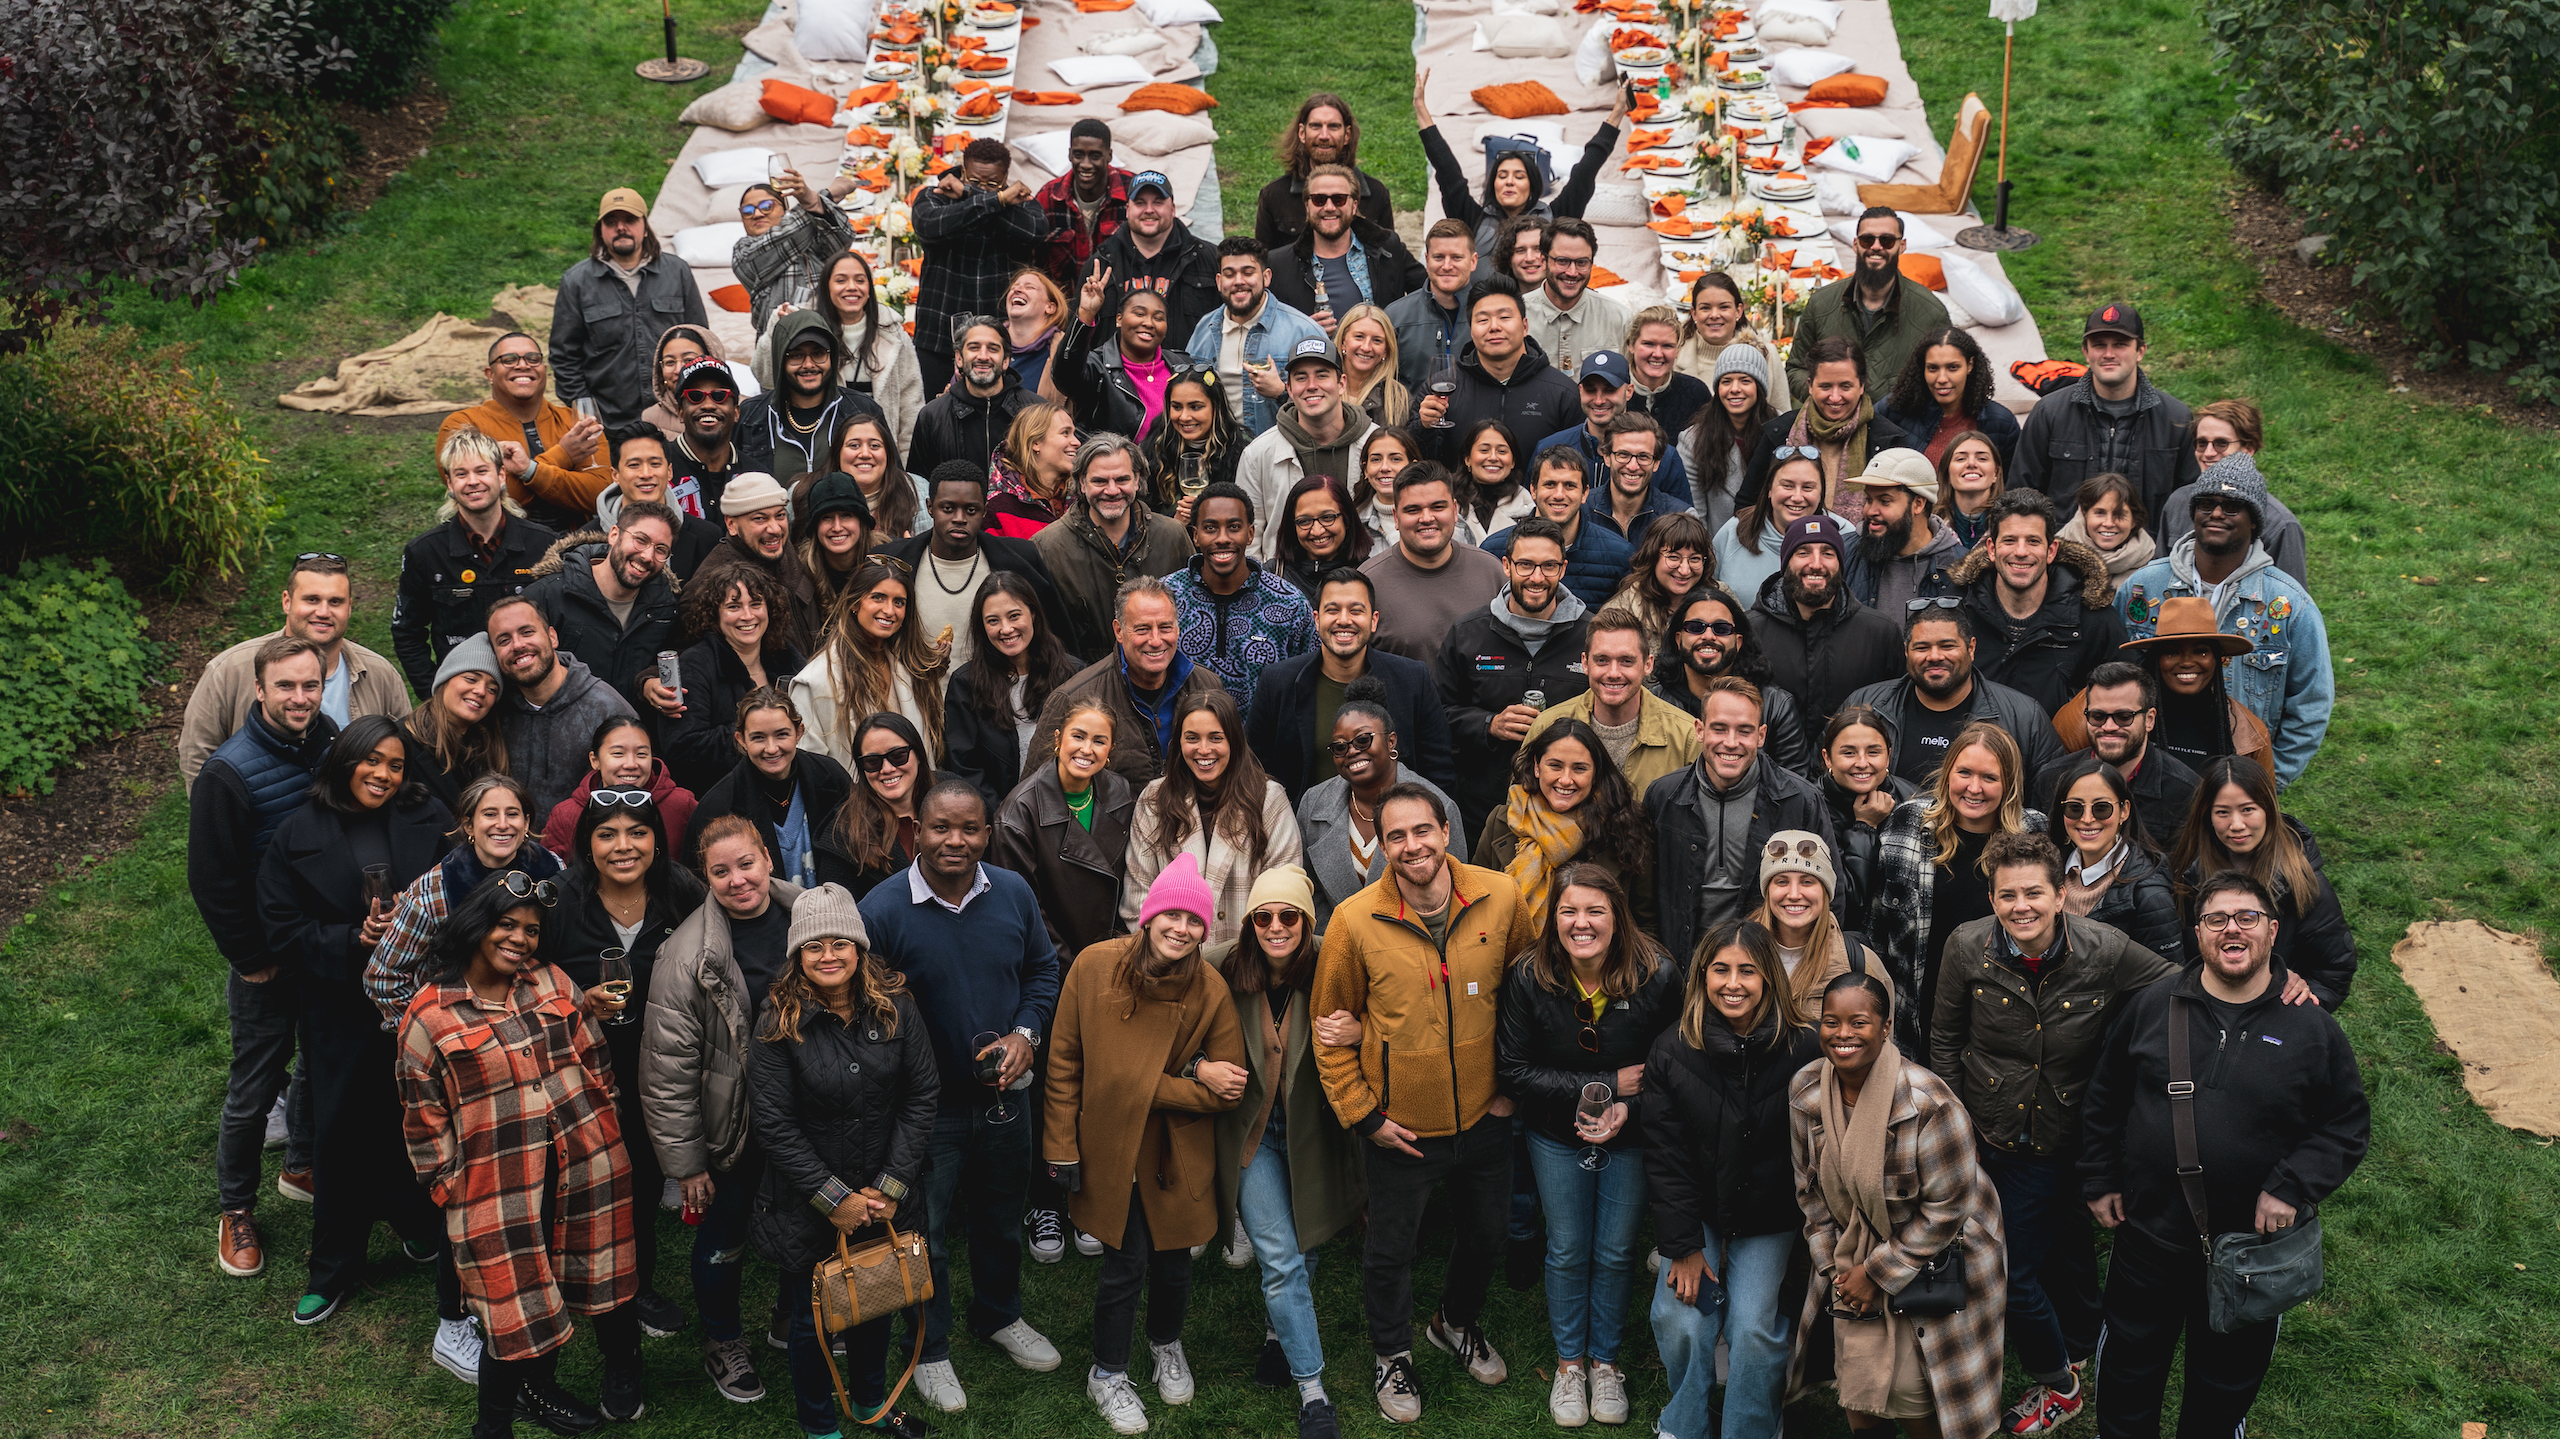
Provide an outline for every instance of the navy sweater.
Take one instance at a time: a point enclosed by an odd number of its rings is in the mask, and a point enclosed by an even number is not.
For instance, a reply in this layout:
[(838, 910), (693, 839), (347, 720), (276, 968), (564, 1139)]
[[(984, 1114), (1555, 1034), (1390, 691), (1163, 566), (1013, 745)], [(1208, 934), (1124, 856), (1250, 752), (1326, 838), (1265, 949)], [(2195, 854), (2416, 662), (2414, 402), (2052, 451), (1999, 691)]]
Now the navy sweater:
[(1056, 1005), (1061, 971), (1030, 885), (1014, 872), (983, 863), (979, 869), (992, 886), (955, 914), (931, 897), (920, 904), (912, 899), (908, 867), (875, 886), (858, 904), (872, 949), (903, 974), (930, 1031), (946, 1104), (984, 1102), (993, 1096), (976, 1078), (974, 1038), (991, 1032), (1000, 1036), (1020, 1026), (1044, 1036)]

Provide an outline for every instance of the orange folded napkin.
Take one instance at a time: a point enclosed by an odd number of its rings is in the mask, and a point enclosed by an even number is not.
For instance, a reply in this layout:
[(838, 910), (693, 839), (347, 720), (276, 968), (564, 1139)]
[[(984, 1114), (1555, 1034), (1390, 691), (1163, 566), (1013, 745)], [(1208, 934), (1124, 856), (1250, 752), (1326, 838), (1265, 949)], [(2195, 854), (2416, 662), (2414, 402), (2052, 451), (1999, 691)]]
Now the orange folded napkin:
[(733, 283), (713, 289), (707, 297), (711, 302), (726, 311), (743, 313), (751, 311), (752, 303), (749, 293), (743, 285)]
[(1626, 159), (1620, 166), (1622, 171), (1678, 171), (1688, 169), (1690, 161), (1674, 156), (1640, 154)]
[(1590, 288), (1604, 288), (1625, 283), (1624, 278), (1605, 268), (1595, 264), (1587, 283)]
[(1656, 217), (1669, 218), (1684, 215), (1686, 211), (1686, 201), (1684, 197), (1673, 195), (1664, 195), (1655, 198), (1651, 203), (1650, 210)]
[(1012, 96), (1016, 104), (1055, 106), (1081, 104), (1084, 98), (1080, 93), (1064, 91), (1028, 91), (1016, 90)]
[(972, 118), (987, 118), (998, 114), (1002, 110), (1003, 98), (996, 90), (990, 88), (960, 103), (954, 111), (957, 116)]
[(1658, 130), (1634, 129), (1627, 137), (1627, 149), (1632, 152), (1663, 146), (1669, 143), (1673, 130), (1667, 128)]
[(1646, 227), (1658, 233), (1677, 238), (1688, 238), (1700, 233), (1699, 229), (1685, 214), (1650, 221)]
[(1012, 61), (1007, 57), (969, 53), (964, 53), (956, 56), (957, 68), (964, 71), (985, 73), (989, 72), (1002, 73), (1010, 70)]
[(886, 133), (873, 126), (864, 125), (847, 132), (846, 145), (879, 148), (885, 148), (893, 143), (892, 138)]
[(1834, 137), (1814, 137), (1805, 143), (1803, 157), (1806, 161), (1810, 161), (1834, 144)]
[(1089, 14), (1117, 12), (1133, 8), (1136, 0), (1075, 0), (1080, 13)]
[(880, 82), (856, 90), (846, 97), (845, 105), (856, 106), (885, 103), (895, 100), (898, 95), (898, 86), (890, 82)]

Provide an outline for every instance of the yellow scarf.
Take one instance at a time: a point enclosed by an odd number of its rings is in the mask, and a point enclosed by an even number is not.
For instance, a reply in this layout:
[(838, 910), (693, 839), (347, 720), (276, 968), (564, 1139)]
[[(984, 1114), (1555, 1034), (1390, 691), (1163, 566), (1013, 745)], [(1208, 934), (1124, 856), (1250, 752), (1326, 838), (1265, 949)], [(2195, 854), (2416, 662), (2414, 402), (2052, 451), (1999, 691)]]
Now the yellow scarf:
[(1525, 786), (1514, 784), (1509, 789), (1504, 821), (1519, 840), (1518, 849), (1505, 869), (1516, 885), (1527, 913), (1542, 927), (1555, 873), (1582, 850), (1582, 829), (1575, 814), (1557, 812)]

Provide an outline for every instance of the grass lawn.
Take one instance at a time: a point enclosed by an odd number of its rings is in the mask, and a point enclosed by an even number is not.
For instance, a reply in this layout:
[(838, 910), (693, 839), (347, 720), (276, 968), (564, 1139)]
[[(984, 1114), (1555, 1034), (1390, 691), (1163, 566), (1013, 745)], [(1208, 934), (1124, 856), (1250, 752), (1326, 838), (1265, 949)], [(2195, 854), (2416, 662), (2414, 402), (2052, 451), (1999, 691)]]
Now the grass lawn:
[[(2157, 377), (2190, 402), (2243, 393), (2270, 412), (2269, 474), (2310, 531), (2313, 572), (2344, 678), (2328, 747), (2289, 800), (2319, 830), (2366, 962), (2347, 1020), (2376, 1106), (2374, 1154), (2329, 1211), (2329, 1292), (2290, 1317), (2256, 1426), (2268, 1434), (2444, 1437), (2479, 1419), (2499, 1438), (2560, 1433), (2560, 1155), (2481, 1116), (2386, 953), (2412, 919), (2456, 916), (2551, 933), (2555, 659), (2547, 632), (2515, 618), (2541, 598), (2532, 561), (2548, 553), (2560, 442), (2474, 414), (2408, 403), (2367, 363), (2294, 328), (2262, 304), (2222, 219), (2233, 179), (2210, 145), (2225, 106), (2191, 5), (2125, 0), (2052, 9), (2021, 29), (2013, 217), (2046, 240), (2009, 264), (2056, 354), (2075, 352), (2077, 315), (2107, 298), (2133, 299), (2150, 321)], [(463, 1433), (472, 1395), (426, 1361), (432, 1286), (393, 1263), (328, 1326), (291, 1327), (308, 1211), (268, 1198), (269, 1273), (227, 1281), (210, 1265), (212, 1152), (226, 1051), (219, 967), (184, 890), (184, 806), (171, 797), (131, 851), (70, 882), (0, 946), (0, 1327), (18, 1361), (0, 1372), (0, 1435)], [(437, 80), (454, 107), (433, 151), (328, 243), (276, 258), (206, 311), (132, 303), (121, 316), (158, 339), (188, 340), (225, 379), (275, 465), (277, 551), (343, 549), (358, 567), (359, 640), (382, 650), (397, 549), (432, 508), (428, 422), (347, 421), (275, 410), (272, 395), (443, 310), (476, 317), (502, 285), (552, 282), (583, 249), (594, 194), (615, 183), (653, 185), (680, 144), (675, 97), (628, 74), (657, 41), (643, 3), (566, 0), (530, 13), (470, 3), (447, 22)], [(1418, 205), (1423, 168), (1404, 124), (1411, 12), (1390, 0), (1238, 0), (1218, 36), (1229, 224), (1247, 226), (1273, 132), (1308, 88), (1340, 89), (1370, 123), (1363, 163)], [(959, 1435), (1102, 1434), (1075, 1381), (1089, 1331), (1091, 1265), (1075, 1259), (1029, 1275), (1029, 1315), (1069, 1357), (1060, 1374), (1028, 1377), (965, 1337), (955, 1352), (974, 1407), (937, 1427)], [(1249, 1382), (1261, 1324), (1255, 1284), (1209, 1260), (1200, 1268), (1188, 1341), (1203, 1391), (1189, 1411), (1155, 1410), (1163, 1434), (1286, 1435), (1293, 1405)], [(1516, 1376), (1501, 1390), (1476, 1389), (1435, 1353), (1420, 1360), (1431, 1429), (1542, 1430), (1546, 1344), (1541, 1305), (1498, 1289), (1489, 1323)], [(1996, 91), (2000, 35), (1973, 0), (1899, 6), (1906, 55), (1942, 124), (1966, 89)], [(788, 1434), (781, 1356), (758, 1351), (773, 1397), (751, 1409), (722, 1403), (700, 1377), (689, 1340), (650, 1343), (654, 1433)], [(1349, 1433), (1385, 1432), (1368, 1407), (1353, 1246), (1326, 1251), (1318, 1297)], [(762, 0), (714, 0), (689, 7), (690, 53), (727, 60), (707, 26), (752, 23)], [(1664, 1398), (1637, 1299), (1628, 1350), (1640, 1419)], [(265, 627), (281, 564), (269, 563), (237, 619)], [(683, 1230), (668, 1216), (666, 1290), (684, 1301)], [(580, 1340), (567, 1365), (572, 1384), (593, 1391), (593, 1348)], [(1808, 1410), (1795, 1433), (1840, 1433), (1837, 1419)], [(748, 1285), (753, 1314), (773, 1283), (762, 1269)]]

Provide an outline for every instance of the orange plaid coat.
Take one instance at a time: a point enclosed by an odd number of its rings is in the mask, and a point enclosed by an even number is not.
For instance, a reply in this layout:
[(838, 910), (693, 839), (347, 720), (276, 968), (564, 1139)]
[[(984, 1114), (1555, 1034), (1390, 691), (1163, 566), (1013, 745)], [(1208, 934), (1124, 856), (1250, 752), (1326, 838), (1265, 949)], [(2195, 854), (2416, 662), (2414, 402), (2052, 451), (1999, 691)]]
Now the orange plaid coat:
[(636, 1297), (632, 1172), (617, 1120), (611, 1063), (601, 1031), (577, 1009), (575, 988), (556, 967), (545, 965), (519, 977), (505, 1004), (487, 1004), (460, 982), (427, 986), (414, 997), (403, 1018), (396, 1066), (411, 1162), (433, 1198), (444, 1207), (464, 1296), (481, 1320), (490, 1356), (511, 1361), (533, 1358), (565, 1344), (573, 1332), (571, 1313), (602, 1314)]

